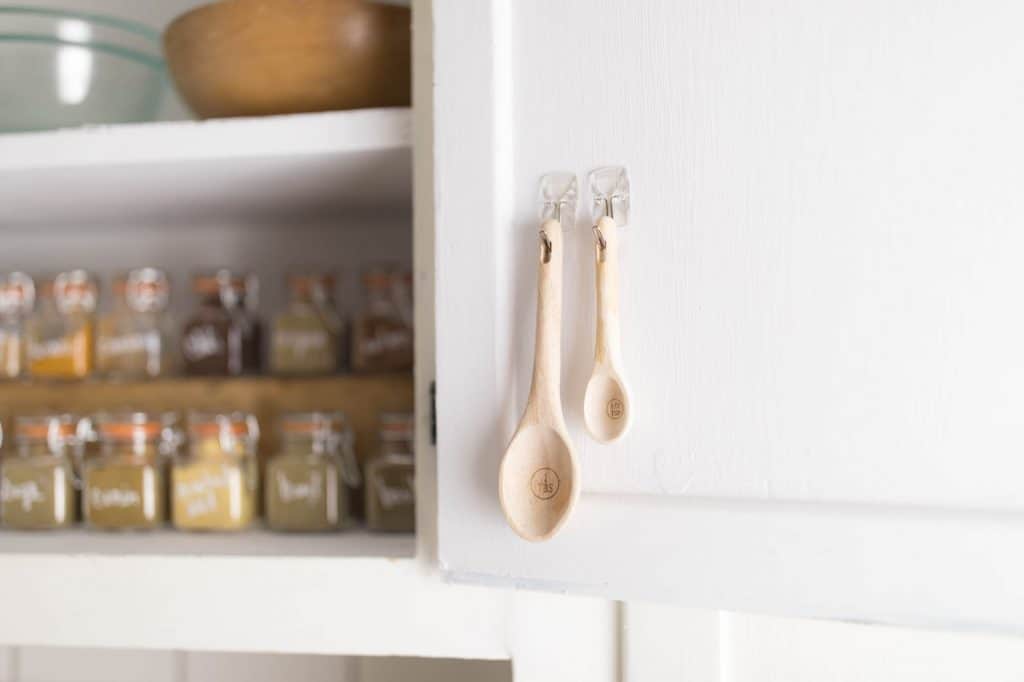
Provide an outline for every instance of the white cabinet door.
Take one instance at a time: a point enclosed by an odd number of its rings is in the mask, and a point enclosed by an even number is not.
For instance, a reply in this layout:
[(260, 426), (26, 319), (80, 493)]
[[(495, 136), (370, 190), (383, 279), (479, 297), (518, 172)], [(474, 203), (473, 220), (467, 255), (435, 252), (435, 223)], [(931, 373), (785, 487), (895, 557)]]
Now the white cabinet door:
[[(436, 299), (439, 557), (449, 576), (459, 579), (752, 611), (917, 624), (1024, 629), (1024, 374), (1024, 198), (1021, 163), (1024, 153), (1024, 43), (1019, 37), (1024, 5), (1012, 0), (937, 3), (932, 0), (487, 0), (435, 0), (433, 117)], [(593, 245), (585, 199), (565, 245), (562, 398), (583, 471), (584, 493), (572, 521), (551, 542), (534, 545), (522, 541), (505, 525), (497, 499), (497, 467), (526, 399), (531, 369), (537, 252), (536, 185), (541, 173), (567, 169), (581, 174), (609, 162), (628, 166), (633, 190), (631, 225), (622, 231), (622, 341), (635, 404), (633, 431), (619, 444), (600, 447), (581, 426), (582, 393), (592, 365), (594, 322)]]

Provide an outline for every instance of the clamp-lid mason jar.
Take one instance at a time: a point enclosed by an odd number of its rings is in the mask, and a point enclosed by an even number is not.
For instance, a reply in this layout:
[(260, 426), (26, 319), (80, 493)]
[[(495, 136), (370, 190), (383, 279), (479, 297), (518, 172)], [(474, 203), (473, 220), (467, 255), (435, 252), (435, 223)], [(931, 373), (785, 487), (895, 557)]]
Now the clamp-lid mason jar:
[(397, 532), (413, 532), (415, 528), (415, 465), (413, 451), (415, 427), (414, 416), (410, 413), (382, 413), (379, 418), (380, 424), (380, 452), (367, 462), (366, 470), (365, 514), (368, 528), (374, 531)]
[(279, 374), (323, 374), (337, 371), (340, 361), (343, 324), (336, 305), (334, 293), (336, 282), (334, 275), (329, 273), (296, 273), (288, 276), (287, 283), (291, 298), (287, 308), (274, 318), (271, 358), (272, 371)]
[(154, 378), (170, 373), (173, 363), (171, 319), (167, 311), (170, 293), (170, 282), (165, 272), (156, 268), (146, 267), (132, 270), (115, 278), (113, 282), (113, 307), (109, 312), (100, 316), (97, 333), (96, 363), (98, 372), (102, 375), (131, 378)]
[(0, 281), (0, 378), (13, 379), (21, 377), (26, 372), (25, 331), (25, 323), (35, 305), (35, 289), (33, 279), (22, 272), (12, 272)]
[(188, 415), (188, 449), (176, 456), (172, 468), (172, 518), (174, 526), (183, 530), (239, 530), (249, 526), (255, 515), (258, 490), (258, 464), (256, 456), (259, 436), (258, 423), (253, 415), (239, 412), (229, 413), (195, 413)]
[(6, 452), (0, 462), (0, 517), (7, 528), (37, 530), (70, 527), (76, 520), (76, 485), (75, 462), (81, 454), (82, 440), (79, 436), (79, 420), (69, 414), (45, 414), (36, 416), (21, 416), (14, 419), (14, 447)]
[(254, 276), (235, 273), (228, 270), (220, 270), (214, 273), (197, 275), (193, 280), (193, 289), (199, 300), (199, 308), (184, 327), (181, 342), (185, 373), (195, 375), (234, 375), (259, 371), (262, 359), (261, 338), (261, 326), (255, 312), (258, 283)]
[(100, 451), (86, 459), (83, 468), (84, 489), (83, 500), (84, 519), (91, 527), (109, 530), (136, 530), (158, 528), (166, 522), (166, 461), (174, 454), (181, 440), (176, 414), (172, 413), (123, 412), (97, 415), (93, 420)]
[(283, 415), (280, 424), (281, 449), (269, 461), (266, 468), (265, 493), (265, 508), (267, 525), (274, 530), (308, 532), (339, 530), (348, 523), (349, 488), (359, 484), (359, 472), (354, 457), (352, 432), (342, 412), (306, 412)]
[(26, 324), (27, 350), (29, 372), (33, 377), (56, 379), (80, 379), (92, 373), (94, 365), (95, 311), (98, 299), (97, 285), (91, 274), (84, 270), (72, 270), (58, 275), (54, 280), (45, 283), (40, 287), (38, 307)]

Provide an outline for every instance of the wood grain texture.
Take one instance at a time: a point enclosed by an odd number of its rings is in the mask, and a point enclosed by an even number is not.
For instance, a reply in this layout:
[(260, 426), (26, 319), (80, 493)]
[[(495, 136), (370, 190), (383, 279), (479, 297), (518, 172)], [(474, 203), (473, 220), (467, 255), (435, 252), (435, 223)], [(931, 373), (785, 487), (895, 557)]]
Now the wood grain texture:
[(0, 414), (5, 418), (5, 427), (10, 428), (12, 416), (50, 411), (65, 411), (82, 414), (121, 409), (190, 411), (248, 411), (256, 415), (261, 426), (260, 455), (269, 457), (278, 446), (277, 416), (285, 411), (340, 410), (345, 412), (355, 433), (357, 455), (362, 461), (376, 452), (378, 443), (378, 414), (383, 411), (411, 411), (413, 407), (412, 377), (397, 375), (352, 375), (305, 379), (265, 377), (218, 378), (184, 378), (142, 382), (9, 383), (0, 386)]
[(195, 9), (174, 20), (164, 32), (164, 52), (178, 91), (197, 116), (204, 118), (269, 115), (373, 107), (409, 106), (411, 97), (410, 38), (411, 22), (409, 8), (351, 0), (222, 0)]

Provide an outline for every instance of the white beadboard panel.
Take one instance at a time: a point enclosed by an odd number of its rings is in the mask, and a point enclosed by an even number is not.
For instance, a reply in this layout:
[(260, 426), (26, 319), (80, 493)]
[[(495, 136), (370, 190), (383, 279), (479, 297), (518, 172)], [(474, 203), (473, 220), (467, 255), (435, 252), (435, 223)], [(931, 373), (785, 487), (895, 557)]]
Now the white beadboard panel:
[(14, 650), (16, 663), (14, 680), (18, 682), (186, 682), (180, 675), (182, 654), (170, 651), (151, 651), (127, 649), (104, 649), (49, 647), (22, 647)]
[(722, 662), (720, 652), (720, 612), (712, 610), (688, 609), (646, 602), (623, 603), (622, 627), (620, 635), (622, 663), (622, 682), (719, 682)]
[(445, 659), (402, 658), (398, 657), (388, 658), (367, 657), (359, 660), (360, 676), (357, 682), (513, 682), (511, 662), (506, 661), (481, 661)]
[(562, 682), (566, 680), (585, 680), (589, 682), (619, 682), (619, 615), (616, 603), (607, 600), (526, 592), (516, 592), (506, 624), (512, 661), (514, 682)]
[(302, 680), (306, 682), (375, 682), (358, 677), (359, 660), (352, 658), (333, 656), (216, 652), (204, 653), (192, 652), (185, 654), (184, 677), (180, 682), (281, 682), (285, 680)]
[(847, 623), (833, 623), (731, 614), (724, 614), (722, 631), (722, 682), (959, 682), (965, 680), (985, 680), (989, 682), (1009, 682), (1024, 679), (1024, 638), (935, 632)]

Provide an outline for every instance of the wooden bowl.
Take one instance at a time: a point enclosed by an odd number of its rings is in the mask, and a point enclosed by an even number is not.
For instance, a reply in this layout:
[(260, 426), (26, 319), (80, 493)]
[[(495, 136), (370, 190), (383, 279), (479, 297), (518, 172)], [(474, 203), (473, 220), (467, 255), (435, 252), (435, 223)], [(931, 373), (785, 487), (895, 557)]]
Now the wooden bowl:
[(411, 71), (410, 59), (411, 23), (409, 8), (352, 0), (223, 0), (193, 10), (175, 19), (164, 33), (165, 56), (178, 90), (191, 109), (200, 118), (264, 115), (374, 107), (410, 105)]

